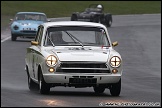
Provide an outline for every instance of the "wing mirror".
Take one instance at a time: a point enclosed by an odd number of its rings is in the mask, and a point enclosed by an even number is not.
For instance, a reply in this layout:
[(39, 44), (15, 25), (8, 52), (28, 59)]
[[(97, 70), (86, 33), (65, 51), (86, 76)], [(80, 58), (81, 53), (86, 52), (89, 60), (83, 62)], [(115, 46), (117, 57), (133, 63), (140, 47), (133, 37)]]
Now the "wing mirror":
[(13, 19), (10, 19), (10, 21), (13, 21)]
[(36, 41), (31, 41), (31, 45), (38, 45), (38, 42)]
[(51, 22), (51, 20), (49, 19), (47, 19), (47, 22)]
[(118, 45), (118, 42), (116, 41), (112, 43), (113, 48), (114, 47)]

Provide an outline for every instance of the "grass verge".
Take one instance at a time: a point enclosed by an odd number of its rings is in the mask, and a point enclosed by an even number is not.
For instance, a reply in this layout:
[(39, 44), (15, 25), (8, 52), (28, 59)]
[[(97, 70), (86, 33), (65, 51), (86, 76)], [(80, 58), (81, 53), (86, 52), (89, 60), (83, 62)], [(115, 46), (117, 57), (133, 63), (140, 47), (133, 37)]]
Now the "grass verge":
[(70, 17), (73, 11), (74, 12), (81, 12), (85, 10), (89, 5), (90, 4), (101, 4), (103, 5), (105, 10), (103, 11), (106, 13), (110, 13), (114, 15), (133, 14), (144, 14), (161, 13), (161, 1), (1, 1), (1, 29), (9, 24), (6, 23), (9, 23), (9, 19), (14, 17), (15, 14), (20, 11), (33, 11), (42, 12), (46, 13), (46, 14), (48, 18), (61, 17)]

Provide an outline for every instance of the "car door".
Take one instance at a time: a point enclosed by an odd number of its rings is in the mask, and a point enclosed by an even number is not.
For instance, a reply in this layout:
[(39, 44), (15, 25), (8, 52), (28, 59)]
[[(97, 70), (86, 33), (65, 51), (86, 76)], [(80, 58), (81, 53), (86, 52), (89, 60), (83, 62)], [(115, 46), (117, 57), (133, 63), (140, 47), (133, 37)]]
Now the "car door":
[[(37, 71), (36, 73), (37, 70), (36, 68), (37, 66), (37, 62), (36, 62), (38, 58), (37, 55), (37, 53), (40, 51), (38, 49), (40, 48), (40, 44), (38, 45), (32, 45), (30, 48), (30, 52), (31, 52), (30, 56), (31, 66), (31, 72), (30, 77), (34, 78), (35, 80), (36, 78)], [(41, 26), (39, 26), (38, 29), (35, 39), (36, 42), (39, 42), (40, 35), (42, 31), (41, 30)]]
[(40, 61), (39, 60), (40, 56), (41, 58), (41, 43), (43, 32), (43, 26), (39, 26), (38, 29), (37, 37), (35, 41), (39, 42), (38, 43), (38, 45), (33, 47), (34, 52), (33, 55), (33, 64), (32, 68), (33, 66), (33, 73), (34, 71), (33, 76), (37, 81), (38, 77), (38, 66)]

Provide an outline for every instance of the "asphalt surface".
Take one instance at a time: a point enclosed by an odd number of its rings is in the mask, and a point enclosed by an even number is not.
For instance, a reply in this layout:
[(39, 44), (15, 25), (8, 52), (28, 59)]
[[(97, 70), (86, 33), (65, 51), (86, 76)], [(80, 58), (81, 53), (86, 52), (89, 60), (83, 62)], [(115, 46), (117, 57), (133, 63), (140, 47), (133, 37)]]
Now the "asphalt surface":
[[(11, 39), (1, 41), (1, 107), (27, 107), (38, 106), (67, 107), (90, 107), (107, 106), (107, 103), (113, 102), (111, 103), (127, 104), (136, 102), (137, 103), (145, 103), (149, 105), (154, 105), (161, 106), (161, 14), (155, 14), (151, 15), (143, 15), (113, 16), (113, 24), (111, 28), (108, 28), (109, 34), (112, 41), (118, 41), (119, 45), (114, 48), (121, 54), (124, 63), (123, 67), (124, 69), (122, 77), (122, 88), (121, 93), (119, 97), (111, 97), (109, 90), (107, 88), (103, 94), (96, 95), (92, 88), (56, 87), (51, 89), (50, 95), (42, 95), (35, 91), (29, 91), (27, 83), (27, 77), (26, 73), (24, 69), (25, 65), (25, 58), (26, 48), (30, 46), (30, 41), (33, 39), (23, 39), (19, 38), (16, 42), (11, 41)], [(8, 36), (10, 36), (10, 31), (6, 29), (6, 31), (1, 32), (1, 40)], [(56, 19), (53, 21), (64, 20), (69, 20), (69, 18), (64, 18), (60, 19)], [(137, 104), (134, 105), (137, 106)]]

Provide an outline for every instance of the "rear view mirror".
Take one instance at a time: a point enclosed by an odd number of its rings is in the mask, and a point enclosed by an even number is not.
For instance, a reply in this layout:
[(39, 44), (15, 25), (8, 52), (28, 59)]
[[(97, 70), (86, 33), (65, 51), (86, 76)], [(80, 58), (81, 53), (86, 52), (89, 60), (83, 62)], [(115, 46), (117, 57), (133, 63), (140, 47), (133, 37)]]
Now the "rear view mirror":
[(51, 20), (47, 19), (47, 22), (51, 22)]

